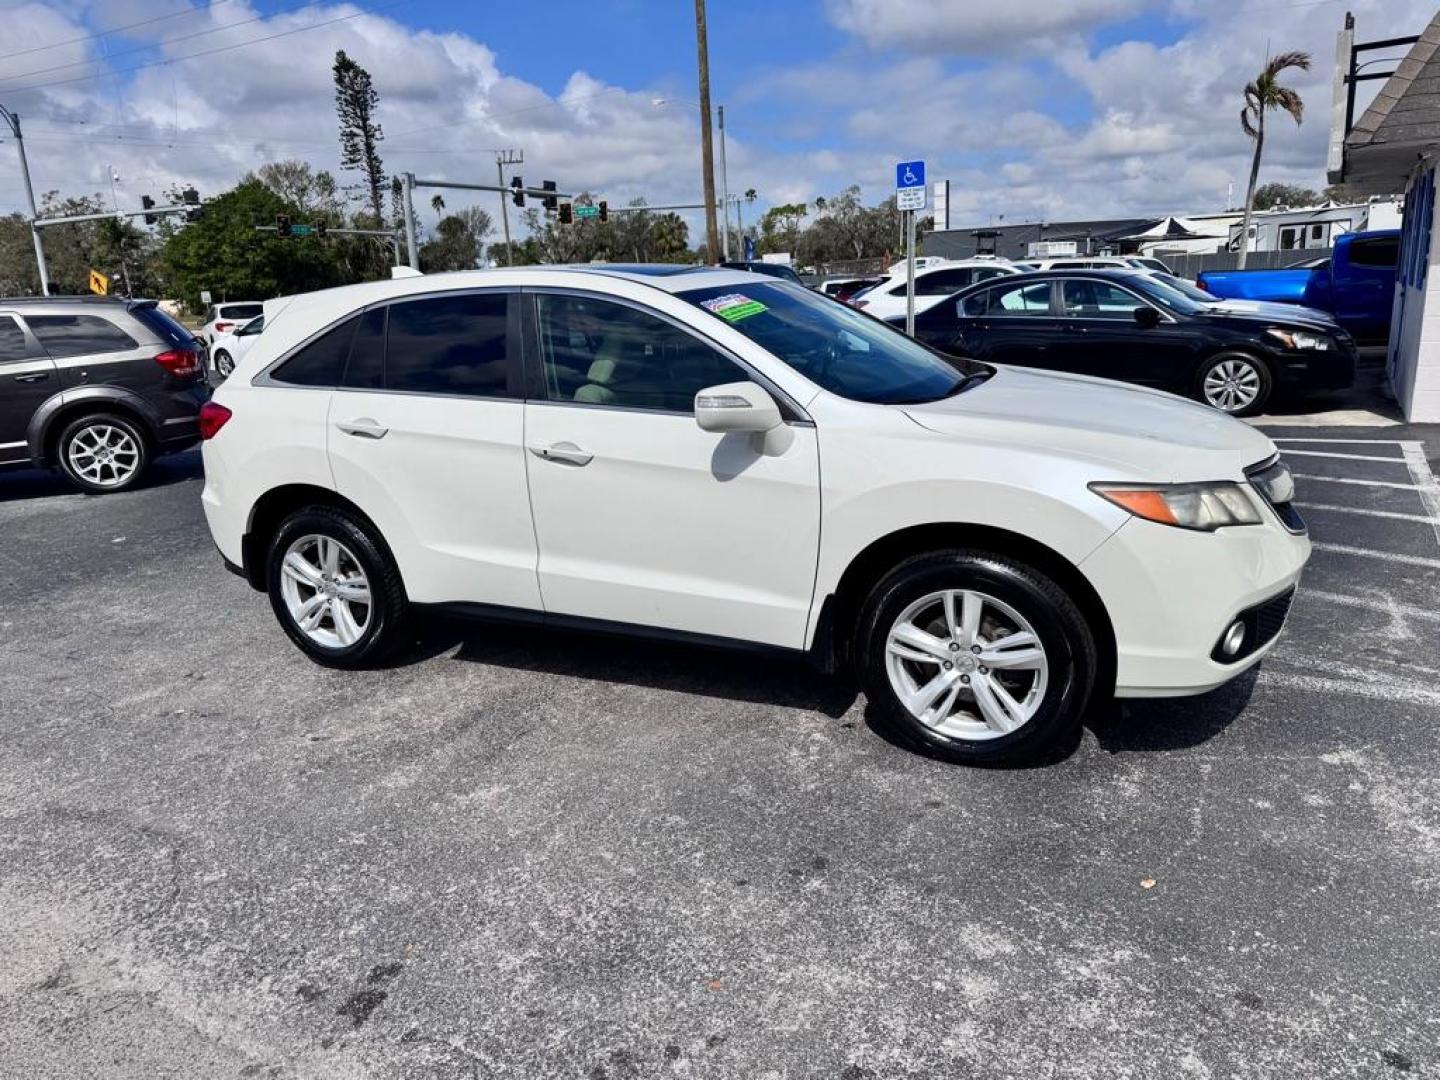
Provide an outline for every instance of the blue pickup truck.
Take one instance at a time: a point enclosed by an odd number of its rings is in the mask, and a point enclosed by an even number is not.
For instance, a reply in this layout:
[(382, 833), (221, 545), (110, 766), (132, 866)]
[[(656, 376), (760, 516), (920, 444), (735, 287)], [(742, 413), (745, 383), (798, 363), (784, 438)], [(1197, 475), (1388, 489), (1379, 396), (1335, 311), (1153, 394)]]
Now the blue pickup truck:
[(1389, 337), (1400, 236), (1398, 229), (1345, 234), (1337, 238), (1329, 258), (1320, 257), (1287, 269), (1267, 270), (1205, 271), (1198, 276), (1196, 284), (1217, 297), (1246, 301), (1291, 303), (1325, 311), (1361, 342), (1384, 342)]

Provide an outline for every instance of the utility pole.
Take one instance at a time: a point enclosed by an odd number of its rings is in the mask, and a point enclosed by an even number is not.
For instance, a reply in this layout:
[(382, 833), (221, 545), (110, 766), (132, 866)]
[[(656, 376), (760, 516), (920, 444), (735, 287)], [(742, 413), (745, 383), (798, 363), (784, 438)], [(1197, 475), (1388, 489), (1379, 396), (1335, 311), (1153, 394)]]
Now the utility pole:
[(718, 261), (717, 224), (710, 98), (710, 91), (705, 0), (695, 0), (699, 94), (702, 146), (702, 173), (706, 220), (708, 261), (712, 263)]
[(722, 251), (725, 262), (730, 260), (729, 235), (729, 210), (728, 177), (726, 162), (725, 116), (724, 105), (720, 104), (718, 108), (718, 115), (720, 139), (721, 201), (723, 213)]
[(507, 164), (523, 164), (523, 151), (511, 149), (498, 152), (496, 158), (499, 188), (501, 188), (500, 203), (503, 231), (506, 249), (506, 265), (513, 265), (513, 251), (508, 219), (508, 197), (505, 193), (506, 183), (504, 169)]
[(415, 217), (413, 203), (413, 195), (415, 184), (414, 173), (406, 172), (402, 175), (404, 226), (408, 264), (414, 269), (419, 270)]
[(18, 115), (0, 106), (0, 114), (6, 121), (12, 132), (16, 142), (22, 175), (30, 212), (30, 228), (37, 264), (42, 295), (50, 296), (48, 275), (44, 251), (39, 231), (35, 224), (38, 214)]

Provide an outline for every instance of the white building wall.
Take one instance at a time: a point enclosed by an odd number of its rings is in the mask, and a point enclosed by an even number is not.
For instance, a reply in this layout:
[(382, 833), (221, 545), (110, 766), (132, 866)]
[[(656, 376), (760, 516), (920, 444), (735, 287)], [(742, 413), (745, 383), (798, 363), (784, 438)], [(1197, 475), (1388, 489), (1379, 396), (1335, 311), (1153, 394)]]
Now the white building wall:
[(1406, 418), (1411, 422), (1440, 422), (1440, 242), (1440, 213), (1440, 198), (1431, 199), (1428, 206), (1429, 218), (1427, 268), (1423, 282), (1416, 284), (1406, 272), (1409, 250), (1422, 231), (1410, 228), (1412, 215), (1419, 212), (1420, 190), (1434, 161), (1421, 164), (1411, 176), (1406, 195), (1405, 224), (1406, 228), (1398, 273), (1388, 357), (1391, 388)]

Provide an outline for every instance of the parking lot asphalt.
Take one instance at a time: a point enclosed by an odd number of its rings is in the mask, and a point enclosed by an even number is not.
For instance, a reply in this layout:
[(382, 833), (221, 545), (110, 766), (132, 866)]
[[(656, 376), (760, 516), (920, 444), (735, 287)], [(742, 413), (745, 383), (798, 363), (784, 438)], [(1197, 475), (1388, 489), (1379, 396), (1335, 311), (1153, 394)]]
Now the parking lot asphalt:
[(789, 663), (565, 634), (437, 625), (416, 652), (386, 671), (347, 675), (310, 665), (277, 628), (265, 598), (222, 570), (201, 517), (198, 454), (162, 461), (148, 487), (117, 497), (85, 498), (45, 474), (0, 475), (0, 1077), (709, 1077), (722, 1078), (1399, 1077), (1440, 1071), (1440, 502), (1434, 484), (1440, 441), (1436, 428), (1273, 427), (1294, 467), (1317, 548), (1280, 647), (1253, 674), (1201, 699), (1114, 704), (1098, 711), (1072, 754), (1043, 768), (972, 771), (903, 751), (872, 730), (854, 690)]

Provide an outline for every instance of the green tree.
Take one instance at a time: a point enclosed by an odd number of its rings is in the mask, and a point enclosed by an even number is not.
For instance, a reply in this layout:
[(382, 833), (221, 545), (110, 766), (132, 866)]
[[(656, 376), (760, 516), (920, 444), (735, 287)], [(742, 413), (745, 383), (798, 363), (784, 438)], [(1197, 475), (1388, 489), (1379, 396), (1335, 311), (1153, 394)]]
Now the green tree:
[(761, 218), (759, 239), (757, 243), (757, 254), (795, 251), (808, 207), (803, 203), (772, 205)]
[(1295, 185), (1271, 182), (1261, 186), (1255, 191), (1254, 206), (1255, 210), (1267, 210), (1280, 206), (1295, 207), (1317, 206), (1322, 200), (1322, 196), (1313, 190)]
[(1303, 101), (1296, 91), (1280, 84), (1279, 78), (1288, 69), (1310, 70), (1311, 60), (1309, 53), (1294, 51), (1280, 54), (1270, 59), (1259, 75), (1243, 89), (1244, 103), (1240, 116), (1242, 129), (1255, 142), (1240, 239), (1238, 268), (1245, 269), (1249, 246), (1249, 235), (1257, 192), (1257, 184), (1264, 142), (1265, 117), (1267, 112), (1278, 109), (1285, 110), (1299, 125), (1303, 118)]
[(284, 160), (265, 164), (256, 170), (255, 175), (264, 185), (297, 210), (303, 219), (311, 222), (323, 220), (330, 225), (340, 225), (344, 219), (344, 208), (334, 176), (327, 170), (316, 171), (309, 163), (299, 160)]
[(170, 278), (170, 291), (193, 311), (200, 310), (200, 291), (209, 290), (216, 299), (261, 299), (348, 283), (360, 279), (351, 275), (326, 242), (314, 237), (282, 238), (273, 233), (257, 232), (254, 226), (273, 223), (277, 214), (297, 215), (300, 208), (282, 198), (252, 174), (229, 191), (206, 202), (202, 218), (175, 231), (166, 242), (161, 256)]
[(482, 255), (485, 237), (491, 232), (492, 225), (489, 213), (478, 207), (472, 206), (443, 217), (438, 224), (434, 237), (421, 245), (419, 253), (421, 268), (425, 273), (475, 269)]
[(385, 174), (377, 146), (383, 139), (383, 130), (374, 115), (380, 101), (368, 72), (340, 50), (335, 55), (333, 70), (341, 152), (341, 168), (363, 172), (371, 211), (376, 222), (384, 221), (383, 193), (385, 186)]

